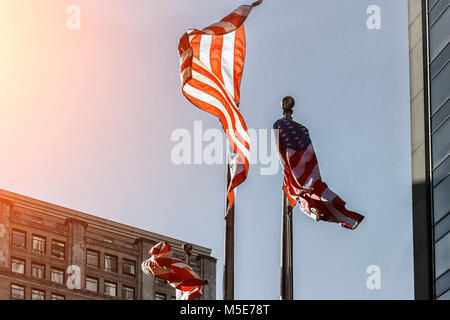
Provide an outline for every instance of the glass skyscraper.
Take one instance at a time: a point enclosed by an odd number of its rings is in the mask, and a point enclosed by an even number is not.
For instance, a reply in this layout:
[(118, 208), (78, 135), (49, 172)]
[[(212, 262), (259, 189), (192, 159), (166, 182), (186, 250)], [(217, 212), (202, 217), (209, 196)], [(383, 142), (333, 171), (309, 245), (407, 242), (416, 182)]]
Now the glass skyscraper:
[(433, 294), (435, 299), (450, 299), (450, 62), (450, 0), (429, 0), (426, 4), (426, 23), (427, 49), (426, 60), (427, 64), (428, 104), (428, 120), (430, 184), (431, 209), (432, 243)]

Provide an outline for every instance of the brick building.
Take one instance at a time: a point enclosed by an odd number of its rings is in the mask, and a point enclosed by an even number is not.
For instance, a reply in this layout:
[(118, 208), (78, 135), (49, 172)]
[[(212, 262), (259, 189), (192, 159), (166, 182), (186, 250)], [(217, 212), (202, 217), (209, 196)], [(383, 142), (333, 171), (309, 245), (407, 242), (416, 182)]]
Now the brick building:
[[(105, 299), (132, 300), (175, 299), (175, 290), (166, 283), (144, 275), (140, 268), (141, 262), (149, 257), (148, 250), (159, 241), (168, 241), (173, 248), (176, 257), (183, 259), (184, 253), (182, 246), (185, 242), (62, 207), (6, 191), (0, 189), (0, 300), (18, 299), (55, 300), (61, 299), (74, 300), (98, 300)], [(216, 258), (211, 257), (211, 250), (194, 244), (191, 259), (191, 265), (209, 284), (204, 287), (202, 299), (215, 299)]]

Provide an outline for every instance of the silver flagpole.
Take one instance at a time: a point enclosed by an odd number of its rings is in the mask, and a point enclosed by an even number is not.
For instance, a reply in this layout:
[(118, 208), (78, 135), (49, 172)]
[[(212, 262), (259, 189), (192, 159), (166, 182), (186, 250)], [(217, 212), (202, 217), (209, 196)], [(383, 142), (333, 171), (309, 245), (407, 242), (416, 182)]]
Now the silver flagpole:
[[(283, 190), (282, 195), (282, 213), (281, 217), (282, 221), (281, 232), (281, 268), (280, 291), (280, 300), (293, 300), (293, 236), (292, 209), (289, 205), (289, 201)], [(282, 103), (283, 114), (285, 119), (292, 120), (293, 106), (294, 108), (295, 101), (292, 97), (288, 96), (283, 98)]]
[[(225, 228), (224, 251), (224, 261), (223, 284), (223, 300), (234, 300), (234, 223), (235, 213), (234, 211), (235, 205), (233, 204), (232, 208), (227, 212), (228, 205), (230, 204), (226, 195), (225, 218)], [(229, 155), (229, 151), (230, 147), (227, 143), (227, 153), (226, 176), (226, 183), (225, 194), (227, 195), (228, 191), (228, 187), (230, 183), (231, 179), (231, 165)], [(235, 203), (236, 199), (235, 198), (234, 203)]]

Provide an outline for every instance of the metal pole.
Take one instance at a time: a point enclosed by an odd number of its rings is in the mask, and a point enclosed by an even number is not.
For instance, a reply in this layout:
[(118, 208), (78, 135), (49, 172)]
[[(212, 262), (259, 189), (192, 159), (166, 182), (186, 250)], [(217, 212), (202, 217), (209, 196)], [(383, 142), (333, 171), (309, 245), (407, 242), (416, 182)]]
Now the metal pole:
[(292, 208), (289, 207), (289, 202), (286, 196), (283, 193), (282, 206), (283, 204), (282, 217), (282, 244), (281, 253), (281, 290), (280, 294), (281, 300), (293, 300), (293, 263), (292, 259), (293, 255), (292, 236)]
[[(280, 291), (280, 300), (293, 300), (293, 238), (292, 209), (289, 205), (289, 201), (283, 190), (282, 199), (282, 213), (281, 220), (282, 218), (281, 235), (281, 268)], [(292, 120), (292, 110), (295, 103), (294, 99), (291, 97), (285, 97), (282, 101), (282, 106), (285, 119)]]
[[(233, 205), (229, 212), (225, 212), (225, 229), (224, 252), (224, 262), (223, 285), (223, 300), (234, 300), (234, 207), (236, 206)], [(229, 164), (226, 166), (227, 170), (227, 188), (231, 179), (230, 166)], [(225, 211), (227, 210), (229, 203), (227, 198)]]

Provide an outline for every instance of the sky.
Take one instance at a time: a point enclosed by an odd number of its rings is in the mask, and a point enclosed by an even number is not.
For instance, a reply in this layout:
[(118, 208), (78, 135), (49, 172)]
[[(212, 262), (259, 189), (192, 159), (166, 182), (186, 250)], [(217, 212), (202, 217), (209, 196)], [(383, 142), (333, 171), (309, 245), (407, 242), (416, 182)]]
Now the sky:
[[(219, 20), (240, 5), (251, 1), (231, 0), (227, 1), (195, 0), (186, 1), (122, 0), (2, 0), (0, 17), (0, 188), (211, 248), (217, 260), (217, 299), (222, 297), (225, 185), (225, 170), (222, 164), (173, 164), (170, 155), (176, 143), (171, 140), (172, 133), (179, 128), (194, 133), (194, 121), (200, 121), (204, 130), (221, 128), (218, 119), (191, 105), (181, 93), (177, 40), (189, 28), (203, 28)], [(302, 213), (297, 206), (294, 210), (294, 299), (412, 299), (414, 295), (411, 190), (408, 37), (407, 0), (265, 0), (246, 20), (247, 56), (241, 88), (241, 111), (250, 129), (269, 129), (281, 116), (280, 101), (286, 94), (296, 98), (293, 118), (308, 128), (316, 151), (323, 180), (347, 203), (347, 208), (367, 217), (356, 230), (350, 231), (332, 223), (316, 222)], [(273, 175), (262, 175), (259, 164), (250, 165), (249, 177), (238, 189), (236, 204), (235, 299), (279, 299), (280, 261), (280, 223), (282, 170)], [(81, 9), (81, 29), (68, 30), (66, 9), (74, 3)], [(368, 30), (366, 9), (372, 4), (380, 7), (381, 29)], [(367, 268), (374, 265), (381, 271), (381, 288), (369, 290)]]

